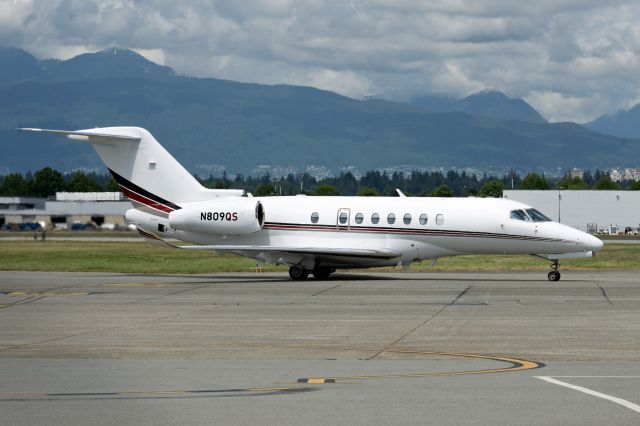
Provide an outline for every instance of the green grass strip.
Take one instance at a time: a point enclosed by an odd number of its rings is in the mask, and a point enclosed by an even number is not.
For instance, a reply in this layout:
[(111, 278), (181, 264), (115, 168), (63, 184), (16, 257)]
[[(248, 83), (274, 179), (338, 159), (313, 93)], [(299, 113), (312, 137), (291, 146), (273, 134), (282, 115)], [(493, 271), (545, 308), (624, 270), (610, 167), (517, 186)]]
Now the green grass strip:
[[(138, 242), (80, 241), (0, 241), (0, 270), (47, 271), (62, 271), (66, 272), (83, 271), (137, 273), (204, 273), (254, 271), (257, 263), (253, 260), (230, 254), (219, 254), (212, 252), (165, 249)], [(411, 269), (415, 271), (536, 271), (549, 269), (549, 262), (529, 256), (499, 256), (465, 256), (445, 258), (440, 259), (435, 268), (429, 268), (430, 261), (412, 265)], [(608, 244), (595, 258), (566, 260), (561, 261), (561, 269), (566, 270), (593, 270), (606, 269), (621, 270), (640, 269), (640, 245)], [(267, 265), (266, 271), (285, 271), (287, 267)], [(382, 268), (378, 270), (398, 270), (394, 268)]]

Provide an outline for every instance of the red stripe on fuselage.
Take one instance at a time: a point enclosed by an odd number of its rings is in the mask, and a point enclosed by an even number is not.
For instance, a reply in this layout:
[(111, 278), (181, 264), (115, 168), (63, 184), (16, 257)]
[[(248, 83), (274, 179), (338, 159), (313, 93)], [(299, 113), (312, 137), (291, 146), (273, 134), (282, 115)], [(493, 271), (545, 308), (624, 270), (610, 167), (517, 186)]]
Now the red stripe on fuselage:
[(157, 202), (135, 192), (121, 185), (124, 194), (129, 198), (147, 206), (156, 210), (161, 211), (165, 213), (169, 213), (175, 210), (163, 204)]

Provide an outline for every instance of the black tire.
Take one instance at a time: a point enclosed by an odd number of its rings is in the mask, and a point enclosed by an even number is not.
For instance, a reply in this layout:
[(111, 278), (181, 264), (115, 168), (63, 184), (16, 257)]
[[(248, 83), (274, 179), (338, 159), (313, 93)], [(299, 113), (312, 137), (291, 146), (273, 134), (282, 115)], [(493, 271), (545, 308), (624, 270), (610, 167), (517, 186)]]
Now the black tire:
[(552, 271), (548, 273), (548, 280), (551, 281), (559, 281), (561, 276), (560, 272), (556, 271)]
[(304, 280), (308, 277), (309, 271), (305, 268), (301, 266), (297, 265), (295, 265), (290, 267), (289, 271), (289, 275), (292, 280)]
[(332, 269), (327, 267), (315, 267), (312, 272), (315, 278), (320, 280), (324, 280), (328, 279), (332, 271)]

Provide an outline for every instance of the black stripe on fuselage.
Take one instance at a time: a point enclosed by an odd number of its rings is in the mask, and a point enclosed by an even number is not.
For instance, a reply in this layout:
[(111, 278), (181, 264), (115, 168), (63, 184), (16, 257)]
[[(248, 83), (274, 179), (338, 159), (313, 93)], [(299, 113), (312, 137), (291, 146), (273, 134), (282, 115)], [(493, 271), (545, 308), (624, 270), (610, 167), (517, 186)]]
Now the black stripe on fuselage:
[(150, 192), (138, 186), (132, 182), (123, 177), (109, 168), (108, 169), (118, 184), (145, 197), (149, 199), (157, 202), (163, 204), (168, 207), (175, 210), (181, 209), (181, 207)]
[(271, 222), (266, 222), (262, 228), (267, 229), (296, 230), (324, 231), (333, 232), (352, 232), (375, 233), (434, 236), (467, 237), (504, 239), (545, 242), (570, 242), (565, 240), (552, 238), (528, 236), (524, 235), (506, 234), (483, 232), (471, 231), (441, 230), (410, 228), (377, 227), (350, 225), (349, 227), (344, 226), (313, 224), (302, 224)]

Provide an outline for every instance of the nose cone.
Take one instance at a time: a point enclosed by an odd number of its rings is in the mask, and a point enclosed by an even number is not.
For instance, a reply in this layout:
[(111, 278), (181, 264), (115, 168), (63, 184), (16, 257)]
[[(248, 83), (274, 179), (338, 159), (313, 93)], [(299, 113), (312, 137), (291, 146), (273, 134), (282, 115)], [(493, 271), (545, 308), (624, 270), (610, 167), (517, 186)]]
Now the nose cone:
[(593, 251), (594, 253), (601, 250), (604, 244), (600, 239), (590, 234), (577, 230), (578, 234), (575, 238), (579, 246), (583, 247), (585, 251)]
[(583, 243), (587, 246), (589, 250), (591, 250), (595, 252), (599, 251), (602, 249), (604, 244), (603, 241), (596, 237), (592, 235), (588, 234), (585, 235)]

